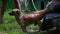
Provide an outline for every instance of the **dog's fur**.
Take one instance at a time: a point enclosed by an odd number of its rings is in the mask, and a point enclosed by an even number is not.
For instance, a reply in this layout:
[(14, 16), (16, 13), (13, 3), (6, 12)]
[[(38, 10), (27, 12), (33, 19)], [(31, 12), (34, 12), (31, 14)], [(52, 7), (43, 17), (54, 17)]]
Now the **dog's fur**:
[[(43, 14), (42, 14), (42, 12), (39, 11), (33, 12), (31, 14), (24, 14), (22, 12), (21, 13), (19, 9), (13, 9), (11, 13), (9, 13), (10, 15), (14, 15), (19, 25), (21, 25), (21, 27), (24, 32), (26, 31), (26, 26), (30, 25), (30, 24), (35, 24), (35, 25), (38, 25), (40, 27), (42, 22), (41, 22), (41, 18), (43, 18), (41, 17), (42, 16), (44, 15), (44, 11)], [(42, 15), (39, 14), (41, 13)], [(43, 10), (42, 11), (43, 11)], [(43, 20), (42, 20), (43, 21)]]

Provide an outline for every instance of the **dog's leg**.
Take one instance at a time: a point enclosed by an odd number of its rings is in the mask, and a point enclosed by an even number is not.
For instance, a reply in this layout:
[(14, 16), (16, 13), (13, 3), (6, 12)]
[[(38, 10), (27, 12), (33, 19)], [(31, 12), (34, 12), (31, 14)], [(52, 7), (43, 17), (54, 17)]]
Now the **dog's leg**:
[(43, 22), (43, 19), (37, 22), (37, 23), (39, 27), (39, 33), (41, 29), (40, 29)]
[(25, 32), (26, 32), (26, 26), (25, 25), (21, 25), (22, 31)]
[(23, 32), (26, 32), (26, 26), (24, 25), (25, 24), (20, 22), (18, 23), (21, 27)]
[(21, 14), (20, 21), (17, 23), (20, 24), (23, 32), (26, 32), (26, 27), (24, 23), (25, 23), (23, 19), (23, 16)]
[(41, 21), (40, 21), (37, 23), (39, 27), (39, 31), (40, 31)]

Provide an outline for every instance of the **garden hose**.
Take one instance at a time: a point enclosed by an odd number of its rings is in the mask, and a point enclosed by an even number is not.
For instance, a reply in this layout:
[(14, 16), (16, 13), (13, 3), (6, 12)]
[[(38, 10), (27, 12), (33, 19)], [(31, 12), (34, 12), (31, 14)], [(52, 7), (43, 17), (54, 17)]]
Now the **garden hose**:
[(32, 1), (32, 3), (35, 10), (37, 11), (37, 9), (33, 0)]
[[(25, 6), (27, 11), (30, 11), (27, 7), (29, 3), (27, 0), (25, 0)], [(27, 2), (27, 3), (26, 4), (26, 2)]]
[[(31, 0), (32, 1), (32, 4), (36, 12), (37, 11), (37, 9), (33, 0)], [(25, 6), (27, 8), (28, 5), (29, 3), (27, 0), (25, 0)], [(26, 9), (30, 11), (29, 9)], [(26, 3), (27, 2), (27, 3)], [(28, 3), (28, 4), (27, 3)]]

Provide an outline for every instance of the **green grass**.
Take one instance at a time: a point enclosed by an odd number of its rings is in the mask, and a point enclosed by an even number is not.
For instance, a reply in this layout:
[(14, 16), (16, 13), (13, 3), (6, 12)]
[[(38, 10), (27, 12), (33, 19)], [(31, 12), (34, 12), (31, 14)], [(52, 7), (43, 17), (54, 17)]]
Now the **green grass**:
[[(20, 26), (16, 21), (15, 17), (14, 16), (10, 16), (9, 13), (10, 12), (11, 12), (10, 8), (9, 10), (6, 10), (6, 11), (3, 18), (4, 19), (2, 24), (1, 22), (0, 25), (0, 33), (3, 32), (1, 33), (8, 34), (28, 34), (22, 31)], [(34, 24), (29, 26), (28, 25), (27, 29), (35, 29), (36, 30), (40, 28), (38, 26), (34, 26)], [(42, 34), (46, 34), (48, 33), (44, 33)], [(40, 31), (39, 33), (41, 33)], [(52, 29), (52, 31), (53, 31), (53, 30)]]
[[(1, 22), (0, 25), (0, 32), (6, 33), (9, 34), (28, 34), (23, 32), (22, 33), (20, 25), (16, 22), (16, 20), (14, 16), (10, 16), (9, 13), (10, 12), (12, 11), (10, 10), (6, 10), (6, 11), (3, 18), (4, 19), (2, 24)], [(31, 25), (27, 27), (27, 29), (39, 29), (39, 27), (37, 26)], [(16, 28), (17, 30), (15, 30)], [(37, 27), (38, 28), (36, 28), (36, 27)], [(19, 29), (20, 30), (18, 30), (18, 29)]]
[(14, 16), (10, 16), (9, 13), (10, 11), (11, 13), (11, 10), (7, 10), (4, 15), (3, 20), (4, 18), (3, 23), (0, 24), (0, 32), (6, 33), (9, 34), (27, 34), (19, 30), (13, 30), (16, 29), (22, 29), (19, 27), (21, 26), (17, 24), (19, 23), (17, 23)]

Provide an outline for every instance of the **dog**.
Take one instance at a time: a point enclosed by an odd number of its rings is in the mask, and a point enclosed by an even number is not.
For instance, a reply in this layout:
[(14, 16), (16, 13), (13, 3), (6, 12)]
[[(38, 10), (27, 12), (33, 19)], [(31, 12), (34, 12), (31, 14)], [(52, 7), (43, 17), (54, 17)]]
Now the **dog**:
[[(15, 16), (16, 19), (18, 24), (21, 25), (22, 31), (26, 32), (26, 26), (31, 25), (29, 24), (34, 24), (39, 26), (40, 27), (43, 21), (43, 18), (41, 21), (40, 14), (39, 12), (41, 11), (31, 12), (33, 13), (28, 14), (24, 14), (18, 9), (13, 9), (11, 13), (8, 13), (12, 16)], [(39, 30), (40, 30), (40, 29), (39, 28)]]

